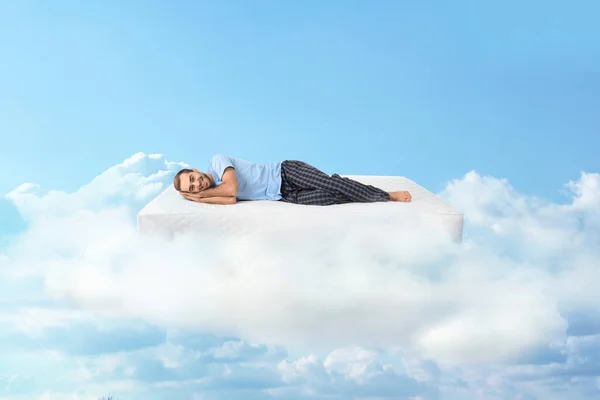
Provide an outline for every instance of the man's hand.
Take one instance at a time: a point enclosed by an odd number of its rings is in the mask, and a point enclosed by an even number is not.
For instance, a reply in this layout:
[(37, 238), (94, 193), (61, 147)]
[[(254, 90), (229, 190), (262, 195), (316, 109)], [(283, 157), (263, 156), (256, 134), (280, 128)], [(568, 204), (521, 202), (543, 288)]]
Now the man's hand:
[(201, 193), (195, 193), (179, 192), (183, 197), (188, 200), (200, 203), (211, 204), (225, 205), (236, 204), (237, 200), (235, 196), (228, 196), (206, 197), (202, 197)]

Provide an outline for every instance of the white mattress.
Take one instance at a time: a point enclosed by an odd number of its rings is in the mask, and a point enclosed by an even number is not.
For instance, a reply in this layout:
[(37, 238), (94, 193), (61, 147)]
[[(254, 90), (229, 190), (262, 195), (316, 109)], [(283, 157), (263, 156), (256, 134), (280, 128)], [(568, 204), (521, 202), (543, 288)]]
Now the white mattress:
[(277, 228), (287, 232), (297, 229), (326, 229), (339, 223), (350, 224), (354, 227), (364, 226), (387, 235), (397, 232), (408, 233), (415, 228), (415, 217), (446, 232), (457, 243), (462, 242), (463, 228), (463, 214), (424, 188), (407, 178), (398, 176), (369, 176), (343, 175), (363, 183), (372, 185), (387, 191), (408, 190), (412, 195), (412, 202), (359, 203), (325, 206), (313, 206), (299, 205), (275, 201), (241, 201), (233, 205), (215, 205), (196, 203), (184, 199), (171, 185), (143, 208), (137, 216), (138, 230), (143, 233), (152, 233), (165, 234), (171, 237), (177, 233), (195, 230), (210, 234), (241, 235), (252, 234), (266, 228)]

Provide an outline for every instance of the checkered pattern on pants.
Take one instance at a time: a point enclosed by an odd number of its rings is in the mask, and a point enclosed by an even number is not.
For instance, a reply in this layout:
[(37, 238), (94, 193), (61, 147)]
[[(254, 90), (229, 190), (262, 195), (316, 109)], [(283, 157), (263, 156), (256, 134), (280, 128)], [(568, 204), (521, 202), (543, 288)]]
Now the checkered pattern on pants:
[(356, 202), (384, 202), (390, 200), (389, 194), (381, 189), (361, 183), (346, 177), (342, 177), (336, 174), (330, 176), (305, 162), (293, 160), (285, 160), (281, 166), (282, 182), (281, 189), (282, 197), (281, 201), (298, 204), (311, 205), (329, 205)]

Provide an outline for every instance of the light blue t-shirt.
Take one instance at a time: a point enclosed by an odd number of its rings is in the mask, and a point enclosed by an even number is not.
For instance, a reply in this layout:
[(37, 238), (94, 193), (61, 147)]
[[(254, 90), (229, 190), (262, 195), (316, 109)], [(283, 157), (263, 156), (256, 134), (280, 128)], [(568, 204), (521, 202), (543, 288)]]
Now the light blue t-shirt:
[(263, 164), (257, 164), (241, 159), (221, 154), (217, 154), (212, 157), (207, 172), (212, 175), (217, 186), (222, 183), (223, 174), (226, 168), (230, 166), (234, 168), (238, 182), (238, 193), (237, 198), (240, 200), (281, 200), (281, 162), (274, 162)]

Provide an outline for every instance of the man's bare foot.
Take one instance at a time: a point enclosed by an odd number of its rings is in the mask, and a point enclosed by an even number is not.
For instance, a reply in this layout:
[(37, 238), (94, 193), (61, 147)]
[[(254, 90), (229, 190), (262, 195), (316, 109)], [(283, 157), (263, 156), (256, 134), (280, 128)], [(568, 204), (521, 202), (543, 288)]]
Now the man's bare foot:
[(411, 194), (407, 191), (395, 191), (393, 192), (389, 192), (390, 197), (391, 201), (400, 202), (411, 202), (412, 198)]

